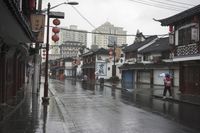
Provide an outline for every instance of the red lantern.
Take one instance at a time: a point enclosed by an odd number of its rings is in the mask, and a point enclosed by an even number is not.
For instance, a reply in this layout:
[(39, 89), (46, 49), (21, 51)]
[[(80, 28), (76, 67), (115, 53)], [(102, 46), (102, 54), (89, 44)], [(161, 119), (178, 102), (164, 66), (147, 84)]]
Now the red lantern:
[(52, 32), (57, 33), (61, 32), (60, 31), (60, 29), (56, 27), (53, 27), (52, 30)]
[(44, 52), (46, 52), (45, 48), (43, 51)]
[(57, 26), (58, 25), (60, 24), (60, 20), (56, 18), (56, 19), (53, 20), (53, 24)]
[(170, 33), (173, 32), (173, 26), (170, 25), (169, 27), (169, 31)]
[(43, 54), (43, 56), (46, 56), (46, 54)]
[(55, 34), (55, 35), (52, 36), (52, 40), (55, 42), (57, 42), (59, 40), (59, 36)]
[(29, 6), (31, 11), (35, 9), (36, 7), (36, 1), (34, 0), (29, 0)]
[(112, 55), (113, 53), (113, 51), (111, 47), (109, 50), (109, 55)]

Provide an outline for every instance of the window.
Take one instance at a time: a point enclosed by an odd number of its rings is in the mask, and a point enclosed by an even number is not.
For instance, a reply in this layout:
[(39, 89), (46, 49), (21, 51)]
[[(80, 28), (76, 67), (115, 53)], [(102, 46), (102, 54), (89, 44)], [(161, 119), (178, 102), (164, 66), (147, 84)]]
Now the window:
[(192, 31), (191, 33), (193, 27), (194, 29), (194, 26), (189, 26), (191, 27), (184, 28), (179, 30), (178, 33), (178, 45), (187, 45), (195, 42), (196, 41), (192, 40)]
[(149, 56), (148, 55), (144, 55), (143, 58), (144, 61), (149, 61)]

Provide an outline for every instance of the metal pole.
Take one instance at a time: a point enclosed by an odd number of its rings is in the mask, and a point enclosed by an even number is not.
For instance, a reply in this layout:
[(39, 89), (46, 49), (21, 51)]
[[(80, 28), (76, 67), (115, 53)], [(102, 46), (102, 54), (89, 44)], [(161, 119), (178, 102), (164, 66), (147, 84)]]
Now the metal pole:
[[(41, 65), (42, 59), (39, 64), (39, 85), (37, 91), (38, 94), (40, 88), (41, 82)], [(42, 0), (38, 0), (38, 12), (41, 13), (42, 7)], [(38, 46), (39, 53), (38, 53), (41, 59), (41, 56), (42, 58), (41, 54), (42, 56), (40, 46), (42, 44), (38, 43), (37, 48)]]
[(40, 12), (42, 9), (42, 0), (38, 0), (38, 11)]
[(116, 44), (114, 40), (114, 52), (113, 50), (114, 56), (114, 66), (115, 64), (115, 60), (116, 52), (115, 54)]
[(45, 72), (45, 79), (44, 88), (44, 92), (43, 103), (48, 103), (49, 102), (48, 93), (48, 63), (49, 49), (49, 17), (50, 7), (50, 3), (48, 3), (47, 16), (47, 31), (46, 46), (46, 57)]
[(114, 44), (113, 48), (114, 46), (113, 50), (114, 58), (114, 63), (112, 67), (112, 77), (116, 77), (116, 69), (115, 60), (116, 52), (115, 54), (116, 44), (114, 40)]

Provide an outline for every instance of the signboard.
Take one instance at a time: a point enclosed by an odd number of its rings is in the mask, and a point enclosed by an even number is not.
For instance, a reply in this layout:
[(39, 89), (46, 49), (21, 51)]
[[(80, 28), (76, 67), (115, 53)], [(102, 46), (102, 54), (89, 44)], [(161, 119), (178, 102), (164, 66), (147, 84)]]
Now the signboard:
[(174, 34), (170, 33), (169, 36), (169, 44), (174, 44)]
[(194, 27), (191, 29), (191, 40), (198, 41), (199, 40), (198, 37), (198, 28)]
[(42, 43), (43, 43), (44, 38), (44, 34), (45, 20), (45, 15), (37, 14), (32, 14), (31, 17), (31, 26), (33, 33), (34, 33), (37, 40), (37, 42)]
[(105, 62), (96, 62), (95, 73), (96, 75), (101, 76), (106, 76), (107, 74), (107, 63)]
[(117, 37), (115, 36), (108, 36), (108, 44), (109, 46), (107, 47), (113, 47), (116, 43), (117, 45)]
[(64, 19), (64, 15), (65, 17), (64, 12), (58, 12), (52, 11), (50, 12), (49, 13), (49, 18), (59, 18)]

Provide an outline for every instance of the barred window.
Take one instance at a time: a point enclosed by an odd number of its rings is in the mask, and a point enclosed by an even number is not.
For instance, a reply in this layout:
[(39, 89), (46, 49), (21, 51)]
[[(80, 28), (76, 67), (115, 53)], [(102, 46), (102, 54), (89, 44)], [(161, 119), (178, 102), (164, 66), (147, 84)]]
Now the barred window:
[(195, 27), (194, 26), (190, 27), (184, 28), (178, 31), (178, 45), (187, 45), (193, 43), (194, 43), (194, 39), (193, 41), (191, 37), (192, 32), (191, 34), (192, 27)]

